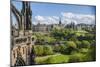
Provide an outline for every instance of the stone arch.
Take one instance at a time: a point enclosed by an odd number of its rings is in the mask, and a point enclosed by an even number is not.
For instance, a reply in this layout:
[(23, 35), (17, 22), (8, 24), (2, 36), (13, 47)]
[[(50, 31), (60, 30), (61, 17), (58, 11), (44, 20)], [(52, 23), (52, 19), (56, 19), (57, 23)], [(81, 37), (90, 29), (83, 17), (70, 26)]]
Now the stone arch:
[(15, 66), (22, 66), (26, 65), (25, 61), (24, 60), (21, 56), (18, 56), (14, 65)]
[(22, 19), (21, 14), (12, 3), (11, 5), (11, 11), (16, 18), (16, 19), (18, 23), (18, 28), (21, 29), (21, 17)]
[(14, 66), (22, 66), (26, 65), (24, 58), (23, 59), (22, 55), (20, 51), (21, 51), (21, 46), (18, 46), (16, 52), (17, 50), (17, 55), (16, 60)]

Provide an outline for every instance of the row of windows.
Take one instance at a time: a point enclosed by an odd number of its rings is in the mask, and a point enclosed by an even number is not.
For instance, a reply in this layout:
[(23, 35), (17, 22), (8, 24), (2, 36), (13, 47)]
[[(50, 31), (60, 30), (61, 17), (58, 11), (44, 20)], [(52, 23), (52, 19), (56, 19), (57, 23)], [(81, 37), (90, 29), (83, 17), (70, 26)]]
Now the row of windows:
[(16, 39), (15, 43), (16, 41), (17, 45), (19, 43), (26, 42), (27, 40), (27, 38), (19, 38), (21, 39)]

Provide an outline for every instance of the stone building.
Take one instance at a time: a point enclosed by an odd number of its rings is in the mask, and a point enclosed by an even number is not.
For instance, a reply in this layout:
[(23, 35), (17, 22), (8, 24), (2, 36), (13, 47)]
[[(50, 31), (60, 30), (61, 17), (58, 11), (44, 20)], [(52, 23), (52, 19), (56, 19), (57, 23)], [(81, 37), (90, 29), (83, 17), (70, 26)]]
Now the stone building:
[(44, 33), (51, 31), (51, 30), (53, 26), (53, 25), (40, 24), (36, 24), (38, 25), (33, 25), (33, 32), (46, 32)]
[[(32, 52), (32, 20), (31, 22), (32, 15), (32, 11), (30, 7), (30, 3), (26, 1), (27, 2), (22, 1), (22, 10), (20, 11), (19, 12), (13, 4), (12, 2), (11, 5), (11, 13), (13, 13), (17, 20), (18, 24), (18, 29), (16, 29), (12, 24), (11, 27), (11, 66), (20, 66), (34, 64), (30, 61), (33, 61), (31, 60), (34, 55)], [(12, 20), (11, 23), (13, 23)]]
[(49, 32), (54, 28), (60, 27), (60, 28), (64, 27), (64, 23), (63, 25), (60, 19), (58, 24), (47, 24), (49, 25), (45, 24), (42, 24), (38, 23), (37, 25), (33, 25), (32, 28), (33, 32), (41, 32), (48, 33)]
[(82, 30), (90, 30), (95, 29), (95, 25), (93, 24), (88, 24), (82, 23), (76, 24), (73, 22), (70, 23), (66, 25), (65, 24), (65, 28), (70, 29), (81, 31)]

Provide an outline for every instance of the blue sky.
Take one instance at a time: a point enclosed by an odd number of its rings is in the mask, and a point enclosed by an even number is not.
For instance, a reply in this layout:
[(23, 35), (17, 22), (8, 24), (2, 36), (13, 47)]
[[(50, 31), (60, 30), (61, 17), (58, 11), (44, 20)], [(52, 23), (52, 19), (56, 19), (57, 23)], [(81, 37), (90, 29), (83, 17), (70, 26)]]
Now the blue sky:
[[(32, 21), (34, 21), (35, 16), (39, 15), (40, 16), (54, 16), (61, 17), (62, 16), (61, 13), (64, 12), (68, 12), (76, 14), (81, 14), (88, 15), (86, 14), (90, 15), (94, 15), (97, 13), (95, 12), (96, 10), (95, 6), (88, 6), (84, 5), (83, 7), (83, 5), (79, 5), (65, 4), (61, 4), (47, 3), (43, 3), (31, 2), (32, 16)], [(20, 11), (22, 7), (22, 3), (17, 1), (12, 1), (12, 2), (16, 7), (19, 11)]]

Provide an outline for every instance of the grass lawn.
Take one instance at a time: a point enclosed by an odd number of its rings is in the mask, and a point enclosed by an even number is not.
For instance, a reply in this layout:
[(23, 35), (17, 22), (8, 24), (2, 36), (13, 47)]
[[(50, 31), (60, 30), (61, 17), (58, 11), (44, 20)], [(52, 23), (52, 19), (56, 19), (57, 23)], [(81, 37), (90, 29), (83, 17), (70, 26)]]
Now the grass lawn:
[(66, 62), (67, 63), (69, 59), (69, 55), (57, 54), (59, 53), (52, 55), (51, 55), (40, 57), (36, 57), (35, 60), (36, 64), (47, 64), (60, 63), (65, 63)]
[(77, 31), (74, 33), (78, 36), (83, 35), (81, 36), (86, 36), (84, 35), (89, 32), (84, 31)]
[(81, 62), (88, 61), (87, 57), (88, 58), (89, 57), (85, 54), (81, 53), (74, 53), (76, 54), (69, 55), (57, 54), (44, 56), (40, 57), (36, 57), (35, 60), (36, 64), (50, 64), (63, 63), (72, 63), (73, 61), (73, 63), (77, 62)]

